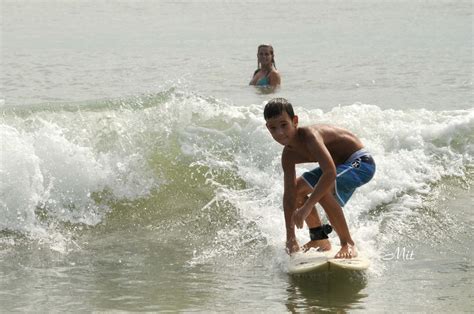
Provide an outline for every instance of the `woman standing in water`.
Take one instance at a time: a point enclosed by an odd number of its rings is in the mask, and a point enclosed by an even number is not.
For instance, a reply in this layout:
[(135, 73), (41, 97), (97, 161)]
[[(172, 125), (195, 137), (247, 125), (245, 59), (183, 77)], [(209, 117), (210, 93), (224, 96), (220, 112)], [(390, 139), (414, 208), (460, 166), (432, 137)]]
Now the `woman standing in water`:
[(258, 68), (254, 73), (253, 77), (249, 84), (249, 85), (264, 86), (268, 86), (275, 87), (281, 84), (281, 79), (280, 75), (276, 69), (274, 57), (273, 47), (268, 44), (263, 44), (258, 46), (257, 57)]

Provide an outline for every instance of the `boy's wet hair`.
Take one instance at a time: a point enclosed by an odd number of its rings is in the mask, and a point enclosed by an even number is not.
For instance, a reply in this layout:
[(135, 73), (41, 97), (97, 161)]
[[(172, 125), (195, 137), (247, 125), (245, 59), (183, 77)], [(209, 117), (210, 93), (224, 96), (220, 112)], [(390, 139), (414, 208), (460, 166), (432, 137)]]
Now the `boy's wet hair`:
[(280, 115), (284, 112), (288, 112), (287, 113), (292, 120), (295, 115), (291, 103), (289, 102), (284, 98), (275, 98), (273, 99), (269, 100), (264, 109), (264, 117), (266, 121), (272, 118), (276, 117)]

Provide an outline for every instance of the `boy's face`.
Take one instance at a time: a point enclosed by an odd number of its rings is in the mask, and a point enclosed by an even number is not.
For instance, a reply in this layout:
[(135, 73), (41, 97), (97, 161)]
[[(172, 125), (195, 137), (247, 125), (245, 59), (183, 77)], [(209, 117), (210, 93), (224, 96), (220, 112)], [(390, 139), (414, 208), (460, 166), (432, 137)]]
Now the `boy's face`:
[(281, 115), (268, 119), (266, 123), (267, 128), (275, 140), (282, 145), (288, 145), (294, 137), (296, 135), (298, 122), (298, 116), (294, 116), (292, 120), (286, 111), (281, 114)]

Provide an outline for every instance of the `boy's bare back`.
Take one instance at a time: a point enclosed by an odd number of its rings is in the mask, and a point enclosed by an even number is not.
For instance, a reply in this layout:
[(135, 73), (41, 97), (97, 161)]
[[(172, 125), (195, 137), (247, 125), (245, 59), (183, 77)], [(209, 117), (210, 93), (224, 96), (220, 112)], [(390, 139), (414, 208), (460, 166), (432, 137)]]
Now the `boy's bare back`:
[(319, 156), (315, 155), (311, 145), (324, 146), (330, 154), (335, 165), (341, 164), (345, 161), (356, 151), (364, 147), (363, 146), (362, 142), (352, 133), (345, 129), (330, 125), (320, 124), (303, 127), (298, 127), (297, 136), (298, 140), (293, 142), (291, 146), (285, 146), (282, 158), (288, 158), (293, 160), (297, 163), (315, 162), (319, 162)]

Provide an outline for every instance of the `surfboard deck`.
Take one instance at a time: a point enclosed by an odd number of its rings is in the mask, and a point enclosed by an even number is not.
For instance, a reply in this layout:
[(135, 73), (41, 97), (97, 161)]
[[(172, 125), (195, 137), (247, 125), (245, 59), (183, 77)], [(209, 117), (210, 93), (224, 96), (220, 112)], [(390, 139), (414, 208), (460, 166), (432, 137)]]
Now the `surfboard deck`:
[(357, 256), (357, 257), (350, 259), (338, 259), (332, 258), (328, 260), (329, 268), (332, 269), (343, 269), (360, 271), (368, 269), (370, 265), (370, 261), (366, 258), (362, 256)]
[(342, 269), (360, 271), (366, 270), (370, 265), (370, 261), (365, 257), (359, 253), (357, 257), (350, 259), (335, 259), (334, 257), (341, 247), (333, 247), (330, 251), (320, 252), (313, 249), (306, 252), (297, 252), (291, 255), (288, 265), (288, 272), (291, 274), (302, 274), (307, 273)]
[(300, 274), (314, 271), (319, 270), (328, 270), (329, 265), (328, 262), (329, 255), (326, 254), (326, 252), (318, 252), (314, 250), (311, 250), (305, 253), (301, 252), (296, 252), (290, 256), (290, 260), (288, 266), (288, 270), (290, 274)]

